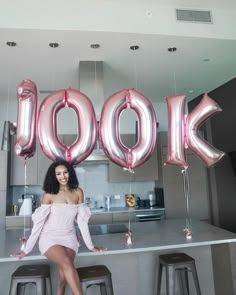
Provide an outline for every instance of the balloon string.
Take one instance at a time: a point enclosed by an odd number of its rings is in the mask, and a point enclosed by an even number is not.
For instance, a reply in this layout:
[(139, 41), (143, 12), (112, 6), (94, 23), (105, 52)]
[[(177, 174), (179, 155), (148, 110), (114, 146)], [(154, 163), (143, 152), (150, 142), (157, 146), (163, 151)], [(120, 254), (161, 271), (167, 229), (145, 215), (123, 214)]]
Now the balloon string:
[(9, 107), (10, 93), (10, 83), (9, 79), (10, 81), (9, 72), (8, 70), (8, 84), (7, 88), (8, 86), (7, 91), (7, 102), (6, 113), (6, 117), (8, 121)]
[(25, 158), (24, 167), (24, 183), (25, 181), (24, 190), (24, 194), (23, 205), (22, 203), (23, 207), (24, 221), (24, 233), (23, 237), (25, 237), (26, 229), (26, 225), (25, 210), (25, 206), (24, 201), (25, 203), (25, 198), (27, 190), (27, 161)]
[(174, 54), (175, 56), (175, 51), (171, 50), (172, 56), (173, 58), (172, 63), (173, 79), (174, 85), (174, 89), (173, 89), (174, 91), (175, 96), (177, 94), (177, 90), (176, 75), (176, 69), (175, 58)]
[(174, 90), (175, 96), (177, 94), (177, 90), (176, 81), (176, 76), (175, 69), (173, 74), (174, 84)]
[[(128, 229), (129, 233), (131, 229), (131, 218), (130, 213), (131, 215), (130, 211), (132, 211), (130, 209), (132, 208), (129, 208), (129, 210), (128, 214), (129, 212), (128, 217)], [(132, 175), (130, 172), (129, 179), (130, 177), (129, 188), (129, 194), (133, 193), (132, 192), (132, 182), (131, 181), (132, 177), (130, 176)]]
[(97, 63), (95, 59), (94, 63), (95, 67), (94, 66), (95, 74), (94, 72), (95, 76), (93, 77), (95, 77), (94, 81), (95, 85), (95, 97), (97, 101), (98, 97), (98, 93), (97, 80)]
[(130, 214), (130, 210), (129, 208), (129, 213), (128, 218), (129, 216), (128, 225), (128, 230), (130, 233), (131, 227)]
[(131, 176), (131, 172), (129, 175), (130, 180), (129, 178), (129, 194), (131, 194), (132, 189)]
[(51, 70), (52, 68), (51, 73), (51, 90), (52, 92), (55, 91), (55, 69), (56, 51), (58, 50), (52, 50), (51, 53)]
[(186, 227), (191, 227), (191, 221), (190, 221), (189, 206), (190, 193), (189, 184), (189, 177), (188, 168), (187, 168), (183, 170), (182, 171), (183, 176), (184, 190), (184, 194), (186, 202), (187, 215), (186, 220)]
[[(7, 120), (9, 120), (8, 115), (9, 117), (9, 113), (10, 97), (10, 83), (11, 85), (10, 76), (11, 78), (10, 74), (11, 70), (9, 64), (10, 64), (8, 61), (7, 77), (7, 101), (6, 112)], [(14, 60), (14, 55), (12, 55), (11, 59)]]
[(137, 50), (134, 50), (134, 73), (135, 87), (136, 91), (138, 88), (138, 83), (137, 80), (138, 82), (137, 73), (137, 66), (135, 52)]

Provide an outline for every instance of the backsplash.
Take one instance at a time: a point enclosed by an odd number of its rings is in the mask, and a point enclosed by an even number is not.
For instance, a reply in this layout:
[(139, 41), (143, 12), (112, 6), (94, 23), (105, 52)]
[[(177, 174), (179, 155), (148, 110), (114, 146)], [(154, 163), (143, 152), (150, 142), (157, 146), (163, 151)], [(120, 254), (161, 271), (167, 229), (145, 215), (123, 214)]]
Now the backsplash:
[[(125, 206), (124, 198), (125, 194), (130, 192), (143, 199), (147, 198), (148, 191), (153, 191), (155, 185), (154, 181), (146, 182), (124, 182), (114, 183), (108, 182), (108, 165), (104, 164), (99, 164), (97, 165), (86, 166), (80, 167), (76, 167), (76, 171), (78, 178), (80, 186), (83, 189), (85, 198), (90, 198), (91, 202), (91, 207), (93, 207), (96, 200), (98, 207), (103, 206), (105, 203), (104, 196), (108, 195), (112, 196), (111, 201), (111, 206), (116, 207)], [(12, 186), (12, 198), (13, 204), (17, 204), (19, 199), (21, 199), (22, 194), (33, 194), (37, 196), (40, 204), (41, 197), (43, 192), (41, 186), (28, 186), (26, 190), (25, 190), (24, 186)], [(10, 214), (11, 209), (8, 207), (8, 214)], [(120, 200), (117, 196), (120, 195)], [(123, 173), (129, 173), (128, 171)], [(117, 198), (114, 198), (115, 194)]]

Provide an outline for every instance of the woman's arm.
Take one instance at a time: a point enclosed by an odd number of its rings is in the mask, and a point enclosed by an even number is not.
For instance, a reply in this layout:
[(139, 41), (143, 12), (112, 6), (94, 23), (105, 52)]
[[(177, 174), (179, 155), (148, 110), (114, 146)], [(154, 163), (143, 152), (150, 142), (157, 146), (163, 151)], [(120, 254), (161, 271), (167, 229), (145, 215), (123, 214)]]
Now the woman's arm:
[(84, 195), (82, 189), (79, 188), (77, 191), (78, 195), (78, 201), (79, 205), (78, 209), (77, 220), (78, 226), (80, 230), (80, 232), (87, 247), (90, 251), (94, 252), (107, 250), (107, 248), (99, 247), (95, 247), (92, 242), (90, 233), (89, 231), (88, 222), (90, 218), (91, 214), (90, 210), (88, 206), (84, 204)]
[(13, 254), (11, 256), (22, 258), (28, 254), (33, 248), (38, 239), (44, 224), (50, 212), (50, 200), (49, 196), (46, 195), (48, 194), (44, 194), (42, 200), (42, 205), (38, 208), (35, 211), (32, 215), (33, 227), (30, 235), (26, 242), (26, 245), (24, 250), (19, 253)]
[(84, 205), (83, 200), (84, 202), (84, 197), (83, 190), (80, 188), (78, 188), (76, 192), (79, 206), (78, 205), (77, 222), (78, 226), (83, 239), (88, 249), (91, 250), (95, 247), (94, 246), (92, 242), (88, 226), (88, 221), (91, 215), (90, 209), (86, 206)]

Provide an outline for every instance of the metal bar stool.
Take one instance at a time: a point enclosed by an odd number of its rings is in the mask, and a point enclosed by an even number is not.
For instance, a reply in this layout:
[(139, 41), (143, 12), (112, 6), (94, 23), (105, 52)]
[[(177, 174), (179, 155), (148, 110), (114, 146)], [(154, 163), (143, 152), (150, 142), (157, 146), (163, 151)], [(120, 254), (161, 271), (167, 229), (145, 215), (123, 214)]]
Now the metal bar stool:
[(45, 264), (41, 264), (43, 265), (23, 265), (17, 268), (15, 272), (13, 273), (11, 277), (11, 281), (9, 295), (18, 295), (23, 293), (24, 295), (24, 289), (26, 284), (32, 283), (36, 285), (37, 294), (36, 292), (33, 294), (42, 295), (52, 295), (52, 291), (50, 275), (50, 269), (49, 265)]
[(113, 289), (112, 282), (111, 273), (107, 267), (103, 265), (97, 265), (93, 266), (83, 267), (77, 268), (77, 271), (80, 279), (81, 287), (84, 295), (86, 294), (87, 288), (93, 285), (99, 285), (100, 289), (101, 295), (113, 295)]
[(161, 288), (162, 274), (163, 266), (166, 270), (166, 283), (167, 295), (175, 295), (175, 275), (177, 271), (179, 282), (180, 288), (183, 293), (180, 294), (189, 295), (188, 272), (192, 273), (194, 283), (196, 289), (197, 295), (201, 295), (200, 287), (196, 269), (195, 260), (191, 257), (184, 253), (172, 253), (174, 254), (159, 255), (159, 269), (158, 278), (157, 291), (157, 295), (160, 295)]

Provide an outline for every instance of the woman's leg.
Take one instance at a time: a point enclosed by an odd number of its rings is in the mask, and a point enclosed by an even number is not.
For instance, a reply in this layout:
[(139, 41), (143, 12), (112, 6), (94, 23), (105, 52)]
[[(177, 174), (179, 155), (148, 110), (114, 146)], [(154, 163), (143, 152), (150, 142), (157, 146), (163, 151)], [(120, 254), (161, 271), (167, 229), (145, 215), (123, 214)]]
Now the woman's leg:
[(81, 290), (79, 278), (76, 270), (74, 266), (73, 261), (75, 255), (74, 251), (68, 248), (59, 245), (55, 245), (51, 247), (50, 247), (46, 254), (45, 254), (48, 258), (50, 260), (57, 264), (59, 266), (59, 270), (61, 275), (60, 280), (62, 279), (61, 283), (65, 279), (71, 290), (73, 294), (74, 295), (82, 295), (82, 290)]
[[(57, 295), (64, 295), (65, 289), (67, 284), (63, 270), (60, 267), (59, 270), (59, 287), (57, 293)], [(68, 248), (65, 248), (64, 246), (64, 248), (68, 254), (70, 258), (72, 263), (73, 263), (75, 255), (75, 253), (72, 249)]]
[(67, 283), (63, 272), (61, 268), (59, 268), (59, 285), (57, 293), (57, 295), (64, 295), (65, 290)]

